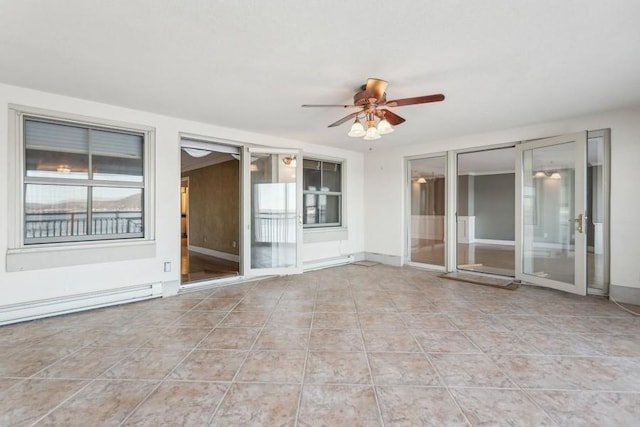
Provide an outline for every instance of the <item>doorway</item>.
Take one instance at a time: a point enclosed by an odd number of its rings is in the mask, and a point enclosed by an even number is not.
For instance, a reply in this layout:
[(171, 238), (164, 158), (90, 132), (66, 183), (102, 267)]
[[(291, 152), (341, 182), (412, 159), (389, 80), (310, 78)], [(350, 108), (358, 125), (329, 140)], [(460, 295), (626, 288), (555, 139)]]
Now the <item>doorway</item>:
[(189, 147), (189, 141), (183, 140), (181, 152), (181, 280), (182, 284), (206, 281), (240, 275), (240, 178), (239, 149), (235, 147), (213, 145), (196, 148)]
[(238, 144), (213, 142), (203, 138), (183, 135), (181, 141), (181, 276), (182, 286), (202, 286), (214, 282), (224, 283), (243, 280), (248, 277), (276, 274), (302, 274), (302, 160), (302, 151), (295, 149), (262, 148)]
[(514, 277), (515, 271), (515, 148), (513, 146), (486, 150), (461, 153), (457, 153), (457, 215), (456, 219), (457, 237), (457, 269), (476, 272), (508, 276)]
[(406, 264), (439, 270), (453, 271), (462, 270), (484, 274), (512, 277), (523, 282), (579, 294), (608, 295), (609, 289), (610, 129), (606, 129), (486, 148), (406, 158)]

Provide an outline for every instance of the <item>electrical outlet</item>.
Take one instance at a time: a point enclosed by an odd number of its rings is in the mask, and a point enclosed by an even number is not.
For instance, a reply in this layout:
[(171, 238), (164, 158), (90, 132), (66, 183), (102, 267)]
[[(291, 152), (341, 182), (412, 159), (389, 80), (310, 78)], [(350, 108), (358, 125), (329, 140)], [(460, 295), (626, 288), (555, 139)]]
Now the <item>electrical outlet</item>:
[(171, 272), (171, 262), (164, 262), (164, 272)]
[(231, 248), (236, 248), (237, 244), (237, 243), (236, 241), (232, 241), (231, 246), (233, 247)]

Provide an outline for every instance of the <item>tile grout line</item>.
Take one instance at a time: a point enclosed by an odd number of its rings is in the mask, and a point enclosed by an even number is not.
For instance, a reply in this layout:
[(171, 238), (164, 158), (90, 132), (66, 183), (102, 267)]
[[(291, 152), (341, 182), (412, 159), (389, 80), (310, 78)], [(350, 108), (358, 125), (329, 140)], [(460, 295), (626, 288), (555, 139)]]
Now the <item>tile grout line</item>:
[[(473, 426), (469, 419), (467, 415), (462, 408), (459, 403), (455, 398), (449, 387), (443, 379), (442, 375), (436, 366), (433, 362), (428, 352), (424, 348), (419, 341), (415, 336), (411, 329), (408, 330), (410, 334), (426, 359), (434, 370), (443, 389), (445, 389), (448, 395), (455, 405), (459, 412), (467, 423), (468, 426)], [(400, 318), (403, 322), (408, 328), (408, 325), (404, 319), (405, 318)]]
[[(486, 353), (462, 330), (463, 335), (470, 341), (480, 350), (482, 355), (491, 361), (492, 364), (496, 366), (501, 374), (503, 375), (517, 387), (514, 389), (508, 389), (511, 390), (517, 390), (521, 392), (527, 400), (544, 413), (555, 425), (559, 425), (557, 420), (553, 417), (532, 398), (522, 387), (520, 383), (516, 381), (500, 366), (491, 358), (492, 355)], [(513, 334), (518, 338), (518, 340), (522, 341), (521, 337), (517, 333)], [(500, 356), (504, 357), (506, 354), (501, 353), (497, 354), (493, 354), (496, 356)], [(536, 349), (538, 348), (534, 346)]]
[[(78, 379), (77, 381), (87, 381), (87, 383), (75, 392), (70, 395), (65, 399), (64, 399), (57, 405), (37, 419), (32, 425), (36, 424), (42, 420), (76, 396), (92, 384), (100, 380), (100, 376), (110, 369), (129, 355), (136, 351), (138, 348), (129, 348), (129, 352), (93, 378)], [(49, 380), (64, 379), (62, 378), (43, 378), (35, 377), (37, 374), (59, 362), (77, 353), (82, 349), (89, 348), (96, 341), (94, 340), (59, 360), (38, 371), (30, 377), (24, 379), (38, 379)], [(94, 348), (100, 348), (99, 346)]]
[(353, 289), (350, 277), (348, 278), (351, 297), (354, 301), (356, 309), (356, 319), (364, 353), (367, 366), (370, 377), (370, 385), (373, 392), (374, 397), (378, 414), (378, 419), (382, 427), (386, 426), (385, 425), (384, 418), (382, 412), (378, 394), (371, 366), (370, 358), (365, 341), (359, 314), (358, 306), (353, 295)]
[[(475, 335), (476, 331), (482, 331), (482, 329), (477, 329), (479, 330), (461, 328), (457, 325), (455, 325), (462, 336), (463, 336), (472, 343), (472, 345), (479, 348), (481, 345), (485, 348), (490, 351), (504, 347), (503, 350), (507, 350), (507, 353), (503, 352), (492, 353), (486, 352), (480, 349), (480, 353), (462, 352), (456, 352), (452, 353), (447, 351), (435, 352), (427, 352), (428, 348), (422, 346), (416, 337), (421, 337), (420, 328), (411, 329), (407, 328), (406, 329), (409, 333), (412, 340), (418, 347), (418, 353), (414, 352), (400, 352), (392, 351), (388, 353), (402, 354), (406, 353), (411, 354), (416, 354), (423, 353), (441, 382), (441, 386), (416, 385), (402, 384), (410, 381), (401, 381), (399, 385), (403, 387), (438, 388), (440, 389), (445, 388), (457, 407), (461, 410), (460, 404), (467, 401), (464, 393), (460, 395), (460, 403), (453, 396), (452, 392), (461, 391), (465, 389), (474, 390), (508, 390), (513, 392), (509, 395), (514, 397), (517, 395), (516, 391), (523, 393), (523, 398), (522, 403), (529, 405), (532, 410), (535, 408), (540, 411), (540, 415), (545, 414), (555, 425), (562, 423), (563, 417), (554, 411), (557, 411), (551, 407), (549, 407), (550, 412), (545, 411), (541, 405), (546, 405), (544, 400), (540, 400), (541, 404), (537, 404), (534, 395), (538, 399), (545, 394), (550, 395), (544, 391), (549, 392), (556, 391), (566, 393), (571, 399), (580, 401), (582, 399), (596, 399), (600, 396), (604, 396), (607, 394), (616, 394), (633, 396), (633, 398), (625, 398), (625, 400), (631, 399), (635, 401), (635, 397), (640, 395), (640, 391), (635, 384), (625, 380), (625, 371), (622, 369), (633, 369), (639, 365), (633, 361), (637, 359), (640, 360), (640, 355), (633, 355), (634, 348), (628, 347), (628, 343), (632, 344), (636, 343), (635, 337), (640, 335), (625, 333), (620, 328), (627, 324), (618, 320), (626, 320), (625, 318), (619, 317), (599, 316), (600, 318), (607, 319), (611, 319), (611, 324), (614, 325), (616, 331), (621, 331), (617, 334), (606, 334), (597, 329), (594, 322), (589, 321), (590, 328), (592, 323), (594, 323), (593, 327), (596, 332), (573, 332), (561, 331), (557, 332), (546, 329), (542, 329), (539, 331), (532, 331), (541, 334), (550, 334), (558, 336), (558, 340), (562, 342), (564, 337), (572, 343), (573, 343), (572, 337), (579, 337), (587, 335), (592, 335), (596, 334), (596, 336), (590, 338), (588, 342), (592, 342), (600, 348), (602, 354), (567, 354), (563, 354), (564, 350), (549, 352), (551, 354), (545, 354), (539, 350), (539, 344), (536, 345), (527, 343), (523, 338), (528, 332), (526, 326), (531, 324), (529, 320), (525, 319), (532, 319), (536, 317), (544, 317), (552, 320), (559, 321), (562, 319), (556, 316), (552, 317), (546, 316), (542, 314), (532, 313), (527, 313), (524, 315), (518, 313), (518, 316), (512, 324), (512, 329), (506, 329), (502, 331), (495, 331), (507, 333), (513, 338), (513, 343), (524, 342), (532, 347), (522, 347), (526, 352), (508, 353), (509, 349), (502, 345), (502, 340), (497, 336), (497, 340), (489, 339), (494, 337), (488, 336), (485, 338), (480, 335), (478, 335), (480, 345), (476, 344), (476, 340), (470, 338)], [(534, 387), (528, 387), (522, 386), (517, 382), (512, 379), (508, 373), (498, 366), (499, 372), (507, 378), (513, 385), (513, 387), (497, 387), (467, 386), (453, 386), (449, 387), (442, 381), (442, 374), (447, 374), (447, 369), (444, 369), (441, 374), (435, 365), (435, 361), (439, 360), (439, 354), (458, 354), (462, 355), (466, 354), (471, 355), (477, 355), (481, 354), (492, 361), (497, 358), (504, 357), (506, 362), (502, 364), (502, 368), (508, 368), (509, 364), (505, 363), (510, 359), (531, 359), (532, 361), (536, 361), (540, 364), (548, 365), (552, 367), (560, 363), (568, 366), (577, 362), (583, 364), (591, 363), (593, 362), (595, 366), (602, 364), (602, 366), (611, 366), (616, 369), (617, 375), (609, 380), (595, 382), (597, 378), (589, 376), (585, 381), (580, 381), (577, 383), (574, 381), (568, 381), (572, 378), (575, 371), (571, 371), (571, 376), (566, 378), (562, 375), (558, 376), (552, 375), (557, 381), (546, 381), (542, 382), (538, 381), (530, 381), (528, 376), (523, 377), (522, 383), (525, 384), (529, 383), (534, 385)], [(105, 381), (113, 381), (114, 379), (102, 377), (103, 375), (115, 366), (128, 358), (133, 353), (138, 350), (146, 348), (144, 344), (150, 341), (155, 336), (155, 332), (143, 333), (143, 331), (136, 334), (132, 329), (130, 336), (133, 337), (142, 337), (142, 340), (135, 340), (143, 344), (137, 346), (135, 341), (131, 342), (128, 338), (129, 334), (122, 334), (122, 341), (116, 336), (114, 341), (130, 342), (131, 346), (120, 346), (110, 345), (95, 347), (94, 345), (95, 341), (75, 349), (71, 349), (72, 352), (65, 356), (37, 371), (29, 377), (21, 377), (9, 378), (18, 380), (15, 384), (7, 383), (11, 385), (3, 391), (2, 395), (6, 397), (9, 390), (15, 390), (17, 386), (25, 381), (34, 380), (47, 382), (48, 381), (62, 380), (77, 381), (79, 382), (75, 386), (81, 387), (74, 393), (72, 392), (69, 396), (35, 421), (42, 423), (45, 418), (57, 410), (62, 406), (67, 405), (69, 401), (75, 398), (93, 384), (99, 383)], [(382, 299), (390, 296), (394, 296), (401, 292), (407, 294), (403, 296), (406, 297), (407, 305), (401, 304), (406, 299), (398, 299), (397, 304), (392, 297), (393, 306), (395, 307), (396, 313), (401, 319), (404, 325), (413, 320), (408, 317), (406, 319), (402, 317), (402, 313), (398, 310), (399, 304), (406, 308), (414, 307), (414, 305), (410, 304), (411, 298), (419, 297), (417, 290), (422, 289), (421, 297), (434, 298), (440, 303), (438, 313), (428, 313), (431, 314), (442, 314), (451, 320), (450, 316), (454, 316), (462, 310), (460, 304), (456, 302), (455, 297), (464, 299), (460, 303), (471, 300), (469, 293), (462, 293), (459, 295), (450, 294), (447, 290), (439, 286), (433, 281), (426, 281), (423, 283), (413, 279), (412, 276), (402, 274), (400, 275), (396, 274), (396, 279), (400, 277), (401, 280), (396, 280), (397, 284), (397, 288), (396, 292), (392, 287), (395, 283), (388, 280), (387, 276), (378, 278), (374, 276), (368, 277), (363, 280), (358, 276), (353, 275), (353, 277), (350, 276), (351, 271), (347, 271), (348, 281), (349, 286), (348, 291), (355, 304), (355, 296), (366, 298), (367, 297), (366, 293), (359, 294), (359, 291), (365, 291), (365, 285), (368, 284), (373, 285), (372, 289), (374, 289), (378, 292), (378, 296)], [(69, 378), (56, 378), (36, 377), (36, 375), (41, 374), (44, 370), (48, 369), (52, 366), (65, 360), (69, 360), (75, 354), (88, 348), (93, 349), (99, 349), (100, 347), (117, 349), (121, 349), (125, 350), (124, 356), (119, 360), (96, 376), (90, 375), (83, 379)], [(276, 315), (277, 311), (271, 310), (268, 316), (264, 316), (265, 320), (264, 324), (260, 327), (256, 336), (250, 343), (252, 343), (231, 381), (214, 381), (200, 380), (198, 376), (194, 376), (194, 380), (181, 380), (187, 382), (202, 382), (219, 384), (227, 386), (223, 396), (215, 407), (214, 413), (211, 414), (210, 422), (215, 422), (215, 415), (219, 415), (220, 408), (223, 402), (227, 397), (230, 387), (234, 384), (250, 384), (255, 383), (268, 385), (271, 384), (288, 384), (295, 385), (290, 382), (264, 381), (239, 381), (241, 371), (243, 367), (247, 362), (250, 352), (255, 351), (260, 334), (266, 329), (270, 320), (273, 320)], [(207, 333), (206, 328), (203, 332), (205, 336), (197, 342), (189, 351), (188, 347), (184, 348), (186, 355), (161, 379), (159, 381), (147, 395), (127, 414), (122, 422), (119, 423), (123, 424), (127, 420), (132, 420), (132, 414), (139, 410), (140, 406), (149, 399), (152, 394), (157, 392), (157, 390), (162, 384), (171, 383), (172, 379), (168, 378), (172, 373), (176, 371), (177, 367), (184, 363), (185, 359), (195, 351), (199, 349), (199, 347), (207, 337), (210, 337), (214, 330), (232, 313), (234, 308), (242, 301), (246, 299), (248, 296), (245, 292), (233, 307), (224, 313), (224, 315)], [(300, 392), (296, 409), (295, 425), (299, 425), (299, 417), (301, 413), (301, 404), (304, 403), (302, 397), (305, 385), (305, 377), (306, 371), (309, 367), (311, 350), (309, 345), (311, 336), (315, 326), (321, 319), (316, 311), (317, 305), (316, 307), (317, 297), (313, 305), (310, 321), (309, 329), (307, 337), (308, 341), (306, 351), (304, 354), (304, 362), (302, 365), (302, 380), (300, 384)], [(381, 415), (381, 404), (385, 402), (384, 394), (380, 395), (380, 401), (378, 398), (378, 387), (381, 391), (385, 386), (384, 384), (376, 387), (376, 382), (373, 380), (372, 367), (371, 363), (373, 359), (368, 357), (376, 352), (368, 352), (368, 347), (365, 342), (365, 334), (366, 330), (362, 327), (363, 324), (367, 324), (368, 317), (363, 317), (361, 322), (360, 314), (364, 314), (358, 311), (357, 306), (354, 311), (357, 321), (358, 329), (363, 345), (371, 378), (371, 384), (374, 390), (374, 395), (380, 419)], [(114, 328), (118, 326), (116, 322), (116, 316), (102, 315), (94, 320), (95, 324), (96, 333), (100, 333), (107, 330), (108, 327)], [(163, 326), (162, 328), (155, 328), (161, 330), (167, 328), (180, 328), (178, 325), (181, 319), (185, 319), (190, 312), (194, 312), (194, 308), (200, 303), (185, 311), (181, 309), (178, 317), (173, 319), (167, 319), (171, 321), (168, 323), (161, 322)], [(281, 283), (281, 287), (265, 288), (264, 297), (273, 297), (276, 293), (269, 294), (269, 291), (276, 291), (284, 286), (285, 291), (281, 292), (277, 301), (284, 301), (285, 296), (284, 292), (288, 289), (295, 289), (296, 282), (292, 282), (288, 283)], [(77, 338), (72, 335), (76, 333), (75, 329), (82, 330), (83, 328), (77, 328), (72, 325), (65, 326), (59, 326), (59, 332), (68, 332), (68, 335), (62, 335), (61, 340), (71, 342)], [(490, 293), (486, 292), (477, 292), (470, 296), (478, 295), (477, 296), (486, 302), (485, 310), (481, 311), (485, 315), (492, 305), (492, 299)], [(331, 292), (340, 290), (337, 286), (332, 286), (331, 280), (335, 279), (338, 277), (329, 275), (330, 276), (321, 276), (327, 278), (327, 282), (326, 286), (327, 296), (330, 296)], [(152, 380), (128, 378), (117, 378), (118, 381), (124, 382), (129, 381), (146, 382), (148, 385), (141, 387), (144, 391), (147, 387), (152, 388), (153, 385), (151, 381)], [(366, 299), (362, 301), (366, 306), (364, 310), (375, 310), (384, 308), (376, 305), (375, 301), (370, 305)], [(610, 341), (599, 337), (605, 337), (609, 335), (617, 335), (630, 336), (624, 339)], [(157, 310), (145, 310), (131, 317), (140, 319), (147, 314), (154, 314)], [(511, 301), (510, 304), (516, 307), (516, 302), (519, 306), (525, 304), (527, 299), (521, 298), (520, 299)], [(502, 315), (495, 315), (497, 319), (506, 318), (514, 316), (514, 313), (505, 313)], [(600, 387), (604, 385), (608, 385), (610, 389), (606, 390), (597, 389), (595, 390), (587, 390), (588, 387)], [(363, 386), (363, 384), (348, 384), (337, 382), (339, 383), (326, 383), (330, 385), (336, 385)], [(560, 385), (560, 387), (542, 388), (535, 386), (539, 383), (542, 385)], [(595, 316), (590, 316), (586, 317), (582, 315), (572, 317), (576, 319), (591, 319)], [(527, 375), (534, 374), (538, 369), (533, 366), (532, 370), (525, 370)], [(181, 326), (185, 328), (196, 328), (199, 326), (195, 324), (193, 325)], [(409, 310), (406, 312), (411, 312), (422, 313), (415, 307), (414, 310)], [(320, 288), (316, 286), (315, 292), (316, 298), (319, 293)], [(261, 350), (266, 352), (273, 351), (278, 351), (275, 347), (272, 349)], [(34, 348), (35, 344), (31, 344), (31, 347), (27, 346), (19, 351), (24, 351), (25, 348)], [(171, 315), (167, 317), (172, 317), (174, 311), (165, 311)], [(463, 411), (462, 414), (469, 423), (469, 419)], [(258, 300), (252, 300), (254, 305), (259, 304)], [(526, 328), (513, 328), (515, 326), (521, 326), (522, 324)], [(578, 340), (574, 345), (580, 345), (582, 341)], [(517, 375), (517, 372), (513, 371), (508, 371), (513, 375)], [(631, 378), (634, 378), (633, 372), (629, 372)], [(557, 414), (557, 419), (551, 415), (553, 413)], [(469, 413), (474, 414), (473, 408), (471, 408)], [(624, 354), (630, 351), (630, 354), (621, 356), (620, 354)], [(625, 391), (617, 390), (621, 388), (628, 389)], [(205, 319), (207, 324), (212, 319)], [(472, 383), (481, 384), (481, 383), (475, 381), (471, 381)], [(570, 388), (578, 385), (579, 389)], [(88, 382), (83, 385), (81, 384), (84, 380)], [(529, 296), (537, 294), (529, 292)], [(253, 296), (259, 296), (259, 293), (254, 294), (252, 293)], [(489, 369), (486, 373), (490, 373), (493, 369)], [(160, 321), (163, 319), (154, 315)], [(427, 329), (429, 328), (434, 325), (427, 325)], [(283, 311), (283, 313), (290, 313), (290, 311)], [(425, 341), (425, 345), (428, 345), (429, 341)], [(171, 344), (172, 341), (167, 341), (167, 344)], [(409, 391), (407, 391), (408, 395), (413, 394)], [(509, 409), (518, 409), (510, 406)], [(425, 292), (430, 289), (433, 292)], [(371, 297), (376, 296), (372, 292)], [(291, 303), (291, 307), (295, 307), (295, 305)], [(551, 324), (548, 320), (545, 324)], [(269, 387), (263, 387), (266, 391)], [(214, 292), (208, 295), (213, 296)], [(287, 321), (288, 317), (282, 320)], [(36, 333), (29, 336), (36, 336)], [(206, 420), (207, 415), (203, 414)], [(521, 320), (522, 318), (522, 323), (517, 323)], [(534, 351), (533, 352), (529, 351), (529, 348)], [(496, 366), (496, 361), (492, 363)], [(54, 403), (57, 399), (52, 399)], [(382, 419), (381, 423), (384, 423), (384, 419)], [(180, 306), (177, 303), (175, 307)], [(245, 320), (251, 320), (249, 317)], [(330, 331), (332, 328), (326, 328)], [(150, 338), (144, 338), (149, 336), (152, 336)], [(60, 346), (51, 346), (55, 348)], [(222, 392), (219, 390), (216, 394)], [(601, 399), (610, 399), (604, 397)], [(343, 296), (347, 296), (346, 292)], [(432, 297), (428, 297), (431, 293)], [(187, 302), (183, 305), (187, 306)], [(400, 347), (392, 347), (396, 349)], [(224, 389), (221, 385), (220, 389)], [(477, 392), (469, 392), (474, 394)], [(374, 315), (371, 320), (374, 320)], [(30, 332), (30, 329), (25, 331)], [(128, 349), (131, 352), (126, 352)], [(158, 382), (158, 379), (153, 380)], [(157, 308), (159, 306), (153, 306)], [(89, 331), (91, 329), (85, 329)], [(126, 373), (128, 371), (122, 371)], [(101, 323), (101, 321), (106, 323)], [(380, 351), (385, 352), (385, 350)], [(175, 380), (180, 381), (180, 379)]]
[(307, 341), (304, 364), (303, 362), (302, 377), (299, 393), (294, 423), (294, 427), (298, 427), (299, 423), (299, 419), (302, 401), (302, 398), (304, 391), (308, 360), (309, 360), (310, 352), (311, 336), (313, 329), (315, 319), (316, 311), (315, 312), (318, 292), (317, 279), (314, 283), (315, 290), (313, 306), (312, 313), (311, 322), (309, 326), (309, 332), (307, 337)]
[[(212, 424), (214, 419), (227, 396), (233, 385), (237, 384), (236, 380), (242, 369), (246, 361), (269, 321), (273, 315), (275, 308), (280, 301), (284, 292), (284, 289), (273, 308), (270, 312), (269, 315), (260, 328), (250, 347), (247, 349), (244, 357), (233, 377), (230, 381), (229, 385), (212, 413), (209, 417), (206, 424), (208, 426)], [(247, 292), (234, 308), (242, 302), (247, 296)], [(259, 280), (252, 288), (252, 290), (258, 287), (257, 285), (263, 281)], [(285, 286), (289, 288), (289, 285)]]
[(85, 389), (91, 384), (97, 380), (95, 379), (91, 380), (88, 380), (86, 384), (78, 389), (75, 393), (73, 393), (65, 399), (64, 399), (57, 405), (50, 410), (34, 421), (31, 425), (35, 425), (44, 419), (49, 415), (51, 414), (57, 409), (62, 406)]
[[(154, 388), (147, 393), (144, 397), (123, 419), (118, 425), (121, 426), (150, 398), (175, 370), (179, 366), (195, 351), (198, 347), (216, 328), (223, 320), (227, 318), (232, 311), (242, 300), (241, 298), (225, 315), (222, 319), (219, 320), (204, 337), (199, 340), (187, 353), (163, 378), (159, 380)], [(174, 324), (188, 313), (195, 311), (194, 308), (201, 303), (197, 303), (190, 309), (167, 325), (164, 329), (171, 327), (176, 327)], [(138, 349), (143, 349), (145, 344), (153, 338), (150, 338), (144, 342)], [(207, 299), (208, 298), (204, 298), (203, 301)]]
[[(87, 381), (87, 384), (86, 384), (74, 393), (69, 396), (34, 422), (33, 425), (41, 421), (79, 393), (100, 378), (100, 376), (110, 369), (137, 349), (125, 347), (129, 350), (118, 360), (92, 378), (72, 378), (67, 380), (82, 381)], [(78, 353), (82, 350), (90, 347), (95, 341), (95, 340), (83, 346), (68, 355), (44, 368), (35, 373), (30, 377), (24, 380), (32, 380), (36, 379), (41, 380), (60, 380), (65, 378), (36, 377), (37, 374), (66, 359)], [(97, 349), (101, 347), (92, 347)]]

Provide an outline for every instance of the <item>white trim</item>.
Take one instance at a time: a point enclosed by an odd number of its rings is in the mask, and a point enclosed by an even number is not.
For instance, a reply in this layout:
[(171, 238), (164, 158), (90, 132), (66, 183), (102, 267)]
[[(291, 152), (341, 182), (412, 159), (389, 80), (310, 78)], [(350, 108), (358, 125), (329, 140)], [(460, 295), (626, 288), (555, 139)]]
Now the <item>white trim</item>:
[(208, 142), (195, 140), (191, 139), (187, 139), (183, 137), (181, 140), (181, 148), (192, 148), (205, 151), (216, 152), (239, 155), (241, 150), (241, 146), (222, 144), (214, 142)]
[(484, 239), (477, 239), (477, 238), (472, 241), (469, 243), (474, 243), (492, 245), (494, 245), (515, 246), (515, 241), (511, 240), (506, 240)]
[(610, 284), (609, 292), (610, 298), (618, 302), (636, 305), (640, 305), (640, 288), (636, 287), (618, 285), (614, 284)]
[(315, 228), (308, 228), (304, 229), (303, 236), (303, 243), (315, 243), (322, 242), (337, 241), (348, 240), (348, 230), (343, 227), (317, 227)]
[(348, 255), (346, 256), (316, 260), (315, 260), (304, 263), (303, 268), (304, 272), (316, 270), (331, 267), (349, 264), (354, 262), (354, 255)]
[(474, 243), (475, 239), (475, 216), (457, 216), (457, 242), (467, 244)]
[[(496, 171), (474, 172), (464, 172), (459, 174), (458, 176), (477, 176), (492, 175), (511, 174), (515, 174), (515, 170), (506, 170), (504, 171)], [(508, 148), (510, 147), (505, 147)], [(485, 150), (480, 150), (483, 151)]]
[(447, 151), (447, 165), (445, 173), (446, 179), (446, 208), (445, 213), (446, 217), (445, 238), (445, 269), (449, 272), (455, 271), (457, 267), (457, 246), (456, 242), (457, 236), (457, 211), (458, 189), (458, 159), (456, 151)]
[(6, 259), (6, 271), (11, 272), (24, 271), (109, 262), (154, 258), (156, 254), (156, 241), (139, 241), (128, 242), (124, 241), (113, 242), (97, 241), (80, 244), (76, 242), (73, 246), (49, 245), (34, 245), (34, 247), (7, 250)]
[(423, 270), (434, 271), (446, 272), (447, 270), (444, 266), (429, 264), (413, 262), (406, 262), (405, 265), (415, 268)]
[[(340, 224), (327, 225), (323, 224), (315, 225), (303, 224), (303, 235), (309, 230), (326, 230), (333, 229), (347, 231), (347, 211), (345, 178), (347, 174), (348, 165), (346, 159), (319, 155), (315, 155), (301, 151), (302, 165), (302, 197), (304, 198), (305, 194), (334, 195), (339, 196), (340, 206)], [(340, 192), (326, 192), (322, 191), (314, 192), (306, 192), (304, 186), (304, 159), (340, 164)], [(313, 237), (305, 243), (310, 243), (340, 240), (345, 240), (348, 238), (346, 234), (339, 235), (335, 234), (334, 237), (325, 239)], [(304, 217), (304, 212), (301, 212)], [(304, 244), (304, 236), (303, 237)]]
[(370, 261), (379, 262), (386, 265), (396, 266), (398, 267), (402, 266), (402, 259), (400, 256), (384, 254), (369, 252), (365, 252), (365, 260)]
[(0, 325), (35, 319), (50, 316), (63, 314), (143, 300), (162, 296), (162, 282), (153, 283), (84, 294), (78, 294), (64, 297), (54, 298), (4, 306), (0, 308)]
[(295, 264), (290, 267), (252, 267), (252, 260), (252, 207), (253, 187), (251, 183), (251, 158), (253, 154), (273, 156), (285, 155), (294, 155), (298, 158), (302, 158), (302, 150), (295, 148), (269, 148), (245, 147), (242, 152), (242, 209), (241, 213), (242, 241), (241, 255), (242, 262), (241, 271), (243, 275), (248, 276), (280, 275), (299, 274), (303, 272), (302, 250), (303, 243), (302, 192), (303, 174), (303, 162), (297, 162), (295, 169), (296, 199), (296, 215)]
[(239, 262), (240, 258), (239, 255), (223, 252), (212, 249), (189, 245), (188, 247), (189, 251), (191, 251), (202, 254), (235, 262)]
[(46, 109), (10, 103), (8, 106), (9, 110), (15, 112), (31, 116), (52, 120), (59, 122), (67, 122), (71, 124), (78, 123), (123, 131), (148, 132), (155, 132), (155, 128), (151, 126), (136, 124), (128, 122), (105, 119), (66, 112)]
[(226, 286), (243, 283), (262, 280), (272, 276), (257, 276), (251, 277), (242, 275), (240, 276), (231, 276), (187, 283), (180, 285), (178, 294), (184, 294), (184, 293), (197, 291), (205, 289), (213, 289)]
[[(8, 201), (7, 212), (8, 224), (7, 259), (13, 250), (21, 249), (30, 250), (32, 246), (54, 246), (62, 250), (75, 250), (74, 246), (82, 241), (62, 242), (51, 244), (44, 243), (25, 246), (24, 241), (24, 149), (23, 120), (24, 116), (81, 126), (90, 126), (119, 131), (133, 132), (143, 134), (144, 140), (143, 152), (144, 184), (143, 211), (144, 219), (144, 237), (118, 240), (120, 243), (131, 244), (142, 242), (152, 242), (155, 237), (155, 128), (148, 126), (81, 115), (14, 104), (9, 104), (8, 137), (9, 154), (8, 177)], [(112, 242), (98, 238), (89, 241), (99, 247), (111, 247)], [(86, 262), (63, 261), (60, 265), (49, 265), (49, 267), (83, 264)]]
[[(256, 144), (252, 144), (246, 141), (233, 140), (222, 138), (208, 136), (186, 132), (179, 132), (179, 137), (182, 144), (183, 139), (187, 142), (186, 146), (196, 148), (210, 149), (211, 145), (206, 143), (210, 143), (215, 145), (218, 144), (226, 145), (236, 147), (240, 150), (245, 146), (256, 146)], [(203, 147), (200, 143), (205, 144)]]

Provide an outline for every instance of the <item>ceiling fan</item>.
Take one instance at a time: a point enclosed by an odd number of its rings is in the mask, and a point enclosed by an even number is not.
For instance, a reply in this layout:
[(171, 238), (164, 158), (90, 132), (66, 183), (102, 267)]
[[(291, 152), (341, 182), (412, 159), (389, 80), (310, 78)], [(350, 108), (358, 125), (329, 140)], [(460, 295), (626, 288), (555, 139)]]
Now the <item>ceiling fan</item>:
[[(305, 104), (301, 107), (329, 107), (358, 108), (358, 111), (352, 113), (329, 125), (328, 127), (335, 127), (355, 118), (354, 122), (348, 135), (354, 137), (362, 137), (366, 140), (380, 139), (380, 135), (393, 132), (393, 127), (402, 123), (406, 120), (387, 108), (442, 101), (446, 98), (442, 94), (438, 94), (398, 99), (387, 101), (386, 96), (387, 81), (370, 77), (366, 83), (360, 87), (359, 91), (355, 93), (353, 104), (341, 105), (337, 104)], [(367, 127), (366, 131), (360, 121), (360, 117), (365, 118)]]

